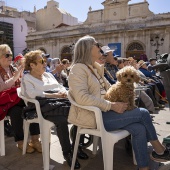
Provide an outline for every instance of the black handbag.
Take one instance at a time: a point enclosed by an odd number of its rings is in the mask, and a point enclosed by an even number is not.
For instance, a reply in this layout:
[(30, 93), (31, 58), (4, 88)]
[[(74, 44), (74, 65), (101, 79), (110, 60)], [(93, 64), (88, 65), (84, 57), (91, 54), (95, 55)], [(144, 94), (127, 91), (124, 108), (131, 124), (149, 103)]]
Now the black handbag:
[[(37, 96), (36, 99), (37, 100), (39, 101), (41, 109), (42, 115), (45, 119), (48, 116), (59, 115), (63, 116), (68, 117), (69, 111), (71, 105), (70, 101), (66, 98), (51, 98), (41, 97)], [(28, 106), (23, 107), (22, 118), (27, 120), (28, 119), (32, 119), (37, 118), (37, 115), (35, 105), (34, 103), (28, 103)]]

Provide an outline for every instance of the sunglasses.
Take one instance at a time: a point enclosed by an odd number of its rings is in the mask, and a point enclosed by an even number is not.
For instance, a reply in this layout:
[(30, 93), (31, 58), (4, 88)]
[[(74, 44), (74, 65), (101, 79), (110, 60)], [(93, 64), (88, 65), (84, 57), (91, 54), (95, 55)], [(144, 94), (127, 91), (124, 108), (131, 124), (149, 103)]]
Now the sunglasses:
[(5, 54), (5, 58), (13, 57), (12, 56), (12, 54)]
[(93, 44), (99, 48), (101, 47), (99, 43), (97, 43)]
[(38, 62), (42, 64), (46, 63), (46, 60), (42, 59), (41, 58)]
[(103, 55), (105, 55), (102, 49), (101, 50), (101, 45), (98, 43), (93, 44), (98, 47), (100, 49), (100, 53)]

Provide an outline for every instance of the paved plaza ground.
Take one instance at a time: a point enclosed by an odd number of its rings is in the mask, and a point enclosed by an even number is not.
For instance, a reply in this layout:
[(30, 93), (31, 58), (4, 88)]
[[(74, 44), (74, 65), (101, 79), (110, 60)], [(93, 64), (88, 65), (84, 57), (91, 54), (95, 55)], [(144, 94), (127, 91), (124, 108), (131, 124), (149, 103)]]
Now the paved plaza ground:
[[(13, 138), (9, 137), (5, 137), (6, 148), (5, 146), (6, 151), (6, 155), (2, 157), (0, 157), (0, 170), (42, 170), (43, 165), (42, 158), (42, 154), (36, 152), (32, 154), (27, 154), (23, 156), (20, 150), (18, 149), (17, 148)], [(125, 142), (126, 141), (122, 140), (115, 145), (114, 158), (114, 170), (135, 170), (138, 168), (134, 165), (133, 164), (132, 157), (127, 154), (124, 146)], [(50, 164), (56, 166), (52, 169), (55, 170), (68, 170), (70, 169), (67, 164), (63, 158), (60, 144), (57, 135), (56, 137), (56, 133), (53, 129), (52, 131), (51, 143), (50, 160)], [(160, 110), (158, 113), (160, 114), (154, 114), (154, 120), (153, 122), (156, 128), (159, 139), (162, 141), (164, 137), (170, 134), (170, 125), (166, 124), (166, 121), (170, 121), (170, 112), (168, 107), (164, 108), (166, 109)], [(100, 148), (95, 156), (91, 154), (92, 146), (91, 146), (84, 151), (89, 155), (89, 160), (79, 160), (81, 164), (81, 170), (104, 170), (103, 165), (102, 152)], [(153, 161), (150, 161), (150, 164), (151, 170), (157, 170), (160, 168), (158, 163), (154, 163)], [(166, 169), (166, 170), (170, 170), (170, 166)], [(165, 170), (164, 167), (160, 170)]]

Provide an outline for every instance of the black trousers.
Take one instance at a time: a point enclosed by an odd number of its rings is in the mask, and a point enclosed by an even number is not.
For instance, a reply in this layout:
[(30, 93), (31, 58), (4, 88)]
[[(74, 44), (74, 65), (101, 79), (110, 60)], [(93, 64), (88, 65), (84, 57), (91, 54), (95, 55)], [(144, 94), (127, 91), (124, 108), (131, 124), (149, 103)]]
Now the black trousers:
[[(75, 142), (77, 131), (77, 126), (74, 125), (73, 132), (73, 140), (72, 144), (70, 143), (69, 132), (68, 126), (67, 117), (59, 115), (55, 115), (53, 116), (47, 116), (45, 119), (50, 121), (54, 123), (56, 125), (56, 129), (59, 140), (62, 148), (63, 154), (64, 155), (66, 155), (73, 150)], [(84, 140), (84, 135), (81, 135), (80, 140), (79, 146), (80, 148)]]
[(62, 148), (63, 154), (63, 155), (67, 155), (70, 151), (71, 153), (71, 146), (69, 136), (69, 132), (67, 118), (66, 116), (59, 115), (56, 115), (52, 116), (46, 116), (45, 119), (50, 121), (54, 123), (56, 125), (56, 129), (59, 140)]
[(147, 94), (152, 100), (155, 107), (157, 106), (157, 103), (156, 99), (153, 94), (151, 89), (150, 88), (145, 91)]
[[(8, 114), (6, 115), (10, 116), (11, 124), (14, 132), (14, 136), (15, 142), (20, 141), (22, 141), (24, 139), (23, 124), (23, 118), (21, 117), (22, 113), (22, 110), (25, 105), (22, 99), (19, 103), (8, 110)], [(36, 135), (40, 134), (39, 125), (40, 124), (35, 123), (31, 123), (30, 126), (30, 135)]]

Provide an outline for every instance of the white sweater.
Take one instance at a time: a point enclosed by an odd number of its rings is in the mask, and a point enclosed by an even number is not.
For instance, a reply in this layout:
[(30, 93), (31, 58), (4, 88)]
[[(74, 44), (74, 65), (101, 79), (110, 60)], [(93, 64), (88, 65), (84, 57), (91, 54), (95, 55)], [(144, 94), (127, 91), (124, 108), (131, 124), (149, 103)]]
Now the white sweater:
[(51, 73), (44, 72), (43, 75), (43, 80), (40, 80), (34, 77), (28, 73), (23, 75), (22, 79), (21, 80), (21, 91), (22, 95), (26, 96), (28, 98), (35, 98), (37, 96), (45, 97), (45, 95), (44, 91), (51, 90), (66, 91), (65, 87), (59, 84), (55, 78)]

